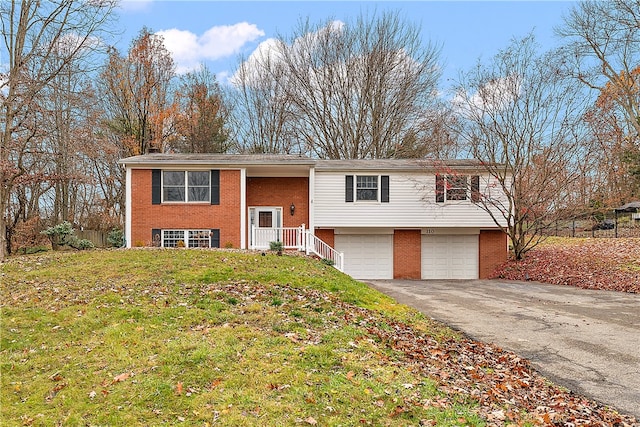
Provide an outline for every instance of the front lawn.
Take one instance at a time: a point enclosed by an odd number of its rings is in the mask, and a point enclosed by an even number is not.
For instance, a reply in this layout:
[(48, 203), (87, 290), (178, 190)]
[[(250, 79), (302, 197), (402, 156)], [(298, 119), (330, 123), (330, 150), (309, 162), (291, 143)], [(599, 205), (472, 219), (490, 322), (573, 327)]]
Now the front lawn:
[(640, 238), (563, 238), (551, 237), (527, 253), (525, 259), (519, 262), (509, 261), (494, 273), (494, 277), (513, 280), (531, 280), (554, 284), (575, 286), (583, 288), (620, 291), (636, 293), (640, 292)]
[(377, 426), (550, 424), (609, 425), (618, 422), (632, 424), (634, 420), (559, 388), (535, 373), (525, 360), (493, 346), (471, 341), (320, 262), (295, 255), (245, 253), (238, 251), (141, 249), (37, 254), (9, 259), (2, 267), (0, 367), (1, 377), (0, 418), (6, 426), (100, 425), (119, 426), (145, 425), (244, 426), (322, 425), (329, 426), (373, 425)]

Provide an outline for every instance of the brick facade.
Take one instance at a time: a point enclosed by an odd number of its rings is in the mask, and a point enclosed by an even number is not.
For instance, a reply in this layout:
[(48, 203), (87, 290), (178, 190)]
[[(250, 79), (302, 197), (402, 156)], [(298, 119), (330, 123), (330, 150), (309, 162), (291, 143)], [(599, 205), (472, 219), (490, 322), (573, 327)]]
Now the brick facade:
[(479, 238), (479, 278), (484, 279), (488, 278), (496, 268), (507, 260), (507, 236), (502, 230), (481, 230)]
[(335, 248), (335, 240), (334, 229), (317, 229), (317, 227), (314, 231), (315, 236), (317, 237), (328, 245), (333, 248)]
[(131, 174), (131, 196), (133, 203), (131, 215), (131, 246), (150, 246), (152, 241), (152, 229), (220, 229), (220, 243), (222, 247), (229, 245), (240, 248), (240, 170), (220, 170), (220, 205), (214, 205), (203, 203), (168, 203), (157, 205), (152, 204), (152, 171), (148, 169), (132, 169)]
[[(271, 178), (251, 177), (247, 179), (247, 207), (282, 207), (283, 227), (298, 227), (303, 223), (308, 226), (309, 222), (309, 181), (307, 177), (277, 177)], [(295, 211), (293, 217), (290, 213), (291, 204), (295, 204)]]
[(421, 230), (394, 230), (393, 249), (394, 257), (393, 261), (394, 269), (394, 279), (421, 279)]

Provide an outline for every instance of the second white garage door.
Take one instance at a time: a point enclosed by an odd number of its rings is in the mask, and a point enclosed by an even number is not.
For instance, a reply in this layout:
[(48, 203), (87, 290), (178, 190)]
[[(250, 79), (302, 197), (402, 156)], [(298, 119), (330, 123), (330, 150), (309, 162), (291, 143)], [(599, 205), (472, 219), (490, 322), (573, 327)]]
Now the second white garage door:
[(335, 234), (335, 249), (344, 253), (345, 260), (345, 264), (344, 268), (346, 273), (357, 279), (393, 279), (393, 235), (357, 235)]
[(478, 235), (422, 235), (422, 279), (478, 279), (478, 260), (479, 254)]

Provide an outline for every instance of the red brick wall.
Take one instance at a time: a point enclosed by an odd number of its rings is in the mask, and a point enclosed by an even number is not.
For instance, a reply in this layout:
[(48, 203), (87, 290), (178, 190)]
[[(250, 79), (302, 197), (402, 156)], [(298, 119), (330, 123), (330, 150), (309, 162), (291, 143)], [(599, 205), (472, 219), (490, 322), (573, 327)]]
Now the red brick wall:
[(152, 229), (220, 229), (220, 244), (223, 248), (228, 242), (236, 248), (240, 248), (240, 170), (220, 170), (220, 205), (216, 205), (193, 203), (180, 203), (153, 205), (151, 201), (152, 189), (152, 173), (150, 169), (133, 169), (131, 177), (132, 207), (131, 230), (131, 246), (150, 245), (152, 238)]
[(421, 279), (421, 230), (395, 230), (393, 242), (394, 250), (394, 279)]
[(481, 230), (479, 238), (479, 278), (484, 279), (488, 278), (496, 268), (507, 260), (507, 235), (503, 232), (499, 230)]
[[(307, 177), (277, 178), (251, 177), (247, 179), (247, 207), (260, 206), (282, 207), (283, 219), (283, 227), (297, 227), (304, 223), (308, 226), (309, 222), (309, 183)], [(295, 212), (293, 216), (290, 215), (290, 206), (293, 202), (295, 206)]]
[(331, 247), (335, 249), (335, 240), (334, 229), (318, 229), (316, 228), (314, 232), (315, 235)]

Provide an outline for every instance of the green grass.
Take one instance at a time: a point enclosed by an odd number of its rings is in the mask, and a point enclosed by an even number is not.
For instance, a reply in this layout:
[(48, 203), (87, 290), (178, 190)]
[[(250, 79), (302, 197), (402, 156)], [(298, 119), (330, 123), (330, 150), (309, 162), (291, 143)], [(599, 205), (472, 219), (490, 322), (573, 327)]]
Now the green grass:
[(483, 425), (474, 411), (475, 403), (462, 395), (456, 404), (434, 405), (442, 395), (434, 381), (418, 373), (392, 349), (370, 337), (359, 315), (382, 324), (389, 320), (402, 321), (427, 334), (437, 337), (455, 334), (327, 265), (303, 257), (226, 251), (169, 250), (116, 250), (37, 254), (12, 258), (2, 266), (0, 366), (2, 375), (0, 405), (2, 425), (84, 425), (101, 426), (172, 425), (275, 426), (298, 425), (347, 426), (358, 425), (407, 426), (430, 420), (438, 425)]

